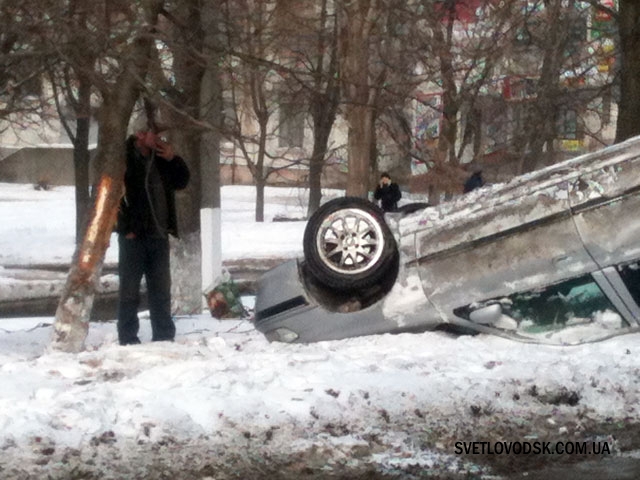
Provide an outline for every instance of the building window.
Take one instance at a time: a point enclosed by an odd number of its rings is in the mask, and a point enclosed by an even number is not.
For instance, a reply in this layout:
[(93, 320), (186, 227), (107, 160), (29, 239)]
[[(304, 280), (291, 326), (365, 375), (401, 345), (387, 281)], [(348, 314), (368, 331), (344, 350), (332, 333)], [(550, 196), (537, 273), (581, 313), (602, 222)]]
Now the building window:
[(280, 109), (279, 147), (302, 147), (304, 139), (304, 112), (300, 105), (290, 104), (281, 104)]

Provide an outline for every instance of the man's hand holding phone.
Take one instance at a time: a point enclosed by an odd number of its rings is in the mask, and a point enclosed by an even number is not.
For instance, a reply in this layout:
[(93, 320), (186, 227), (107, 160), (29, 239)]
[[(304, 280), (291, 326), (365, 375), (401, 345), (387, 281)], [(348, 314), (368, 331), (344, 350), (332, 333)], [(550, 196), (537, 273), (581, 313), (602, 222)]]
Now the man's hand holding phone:
[(158, 155), (167, 160), (170, 161), (175, 157), (175, 152), (171, 144), (169, 143), (161, 137), (157, 137), (156, 142), (155, 148)]

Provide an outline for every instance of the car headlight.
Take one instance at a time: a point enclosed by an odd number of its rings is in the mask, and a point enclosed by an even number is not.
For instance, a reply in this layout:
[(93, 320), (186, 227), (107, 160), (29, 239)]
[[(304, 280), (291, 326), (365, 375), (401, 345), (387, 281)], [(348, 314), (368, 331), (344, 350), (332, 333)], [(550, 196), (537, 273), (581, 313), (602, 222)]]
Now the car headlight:
[(270, 331), (265, 334), (266, 338), (270, 341), (276, 341), (288, 343), (294, 342), (299, 336), (298, 334), (284, 327), (280, 327)]

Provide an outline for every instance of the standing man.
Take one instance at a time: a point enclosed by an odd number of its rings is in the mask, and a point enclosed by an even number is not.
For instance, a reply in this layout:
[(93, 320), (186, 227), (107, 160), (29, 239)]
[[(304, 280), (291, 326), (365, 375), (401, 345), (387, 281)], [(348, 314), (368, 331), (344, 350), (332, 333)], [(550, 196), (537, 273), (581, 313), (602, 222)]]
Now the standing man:
[(484, 184), (484, 180), (482, 177), (482, 170), (476, 169), (472, 174), (465, 182), (463, 186), (463, 193), (467, 193), (472, 191), (483, 186)]
[(374, 193), (374, 197), (376, 200), (380, 200), (381, 208), (386, 212), (394, 212), (397, 208), (397, 203), (401, 198), (401, 192), (397, 184), (391, 181), (391, 176), (385, 172), (381, 174), (381, 175), (379, 184)]
[(152, 131), (142, 130), (126, 139), (126, 152), (125, 194), (121, 202), (117, 225), (119, 249), (119, 277), (118, 338), (121, 345), (138, 344), (139, 319), (137, 314), (140, 298), (140, 288), (142, 276), (146, 278), (153, 341), (172, 341), (175, 336), (175, 325), (171, 315), (171, 293), (169, 235), (178, 236), (175, 202), (175, 190), (186, 188), (190, 175), (188, 168), (183, 159), (175, 154), (172, 146)]

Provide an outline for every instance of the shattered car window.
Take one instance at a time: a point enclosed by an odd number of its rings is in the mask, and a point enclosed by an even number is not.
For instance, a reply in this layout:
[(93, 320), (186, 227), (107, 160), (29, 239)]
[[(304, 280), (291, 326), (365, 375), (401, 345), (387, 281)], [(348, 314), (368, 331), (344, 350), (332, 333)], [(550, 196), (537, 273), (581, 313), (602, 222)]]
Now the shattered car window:
[(591, 341), (609, 336), (629, 326), (600, 288), (591, 275), (586, 275), (540, 289), (521, 292), (487, 302), (482, 305), (470, 305), (456, 311), (460, 316), (474, 320), (474, 312), (482, 310), (488, 311), (488, 307), (500, 305), (494, 316), (484, 315), (479, 322), (503, 330), (511, 330), (524, 337), (542, 339), (562, 344), (575, 344), (586, 341)]
[(530, 336), (540, 336), (563, 343), (576, 343), (604, 337), (629, 326), (590, 275), (582, 276), (540, 290), (513, 294), (503, 304), (504, 313), (518, 322), (517, 332)]

